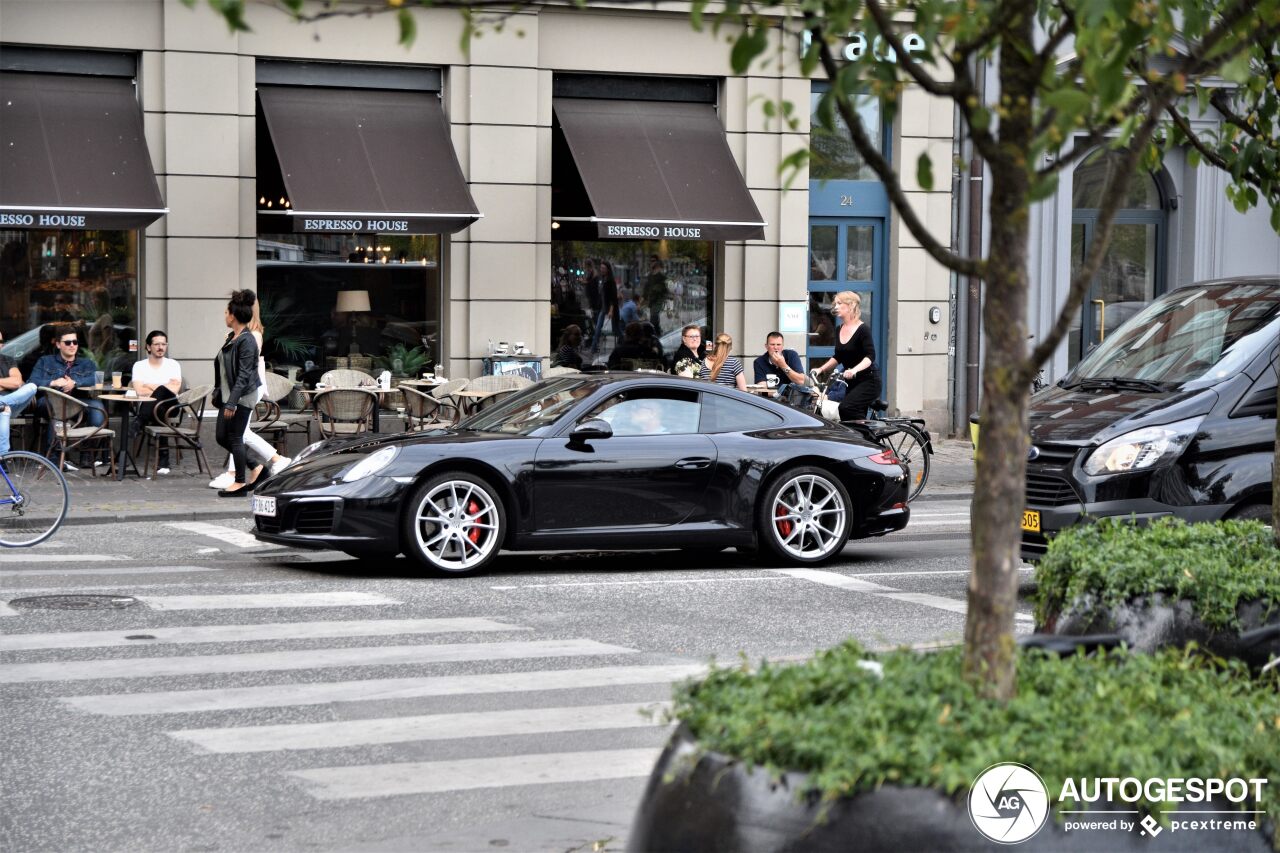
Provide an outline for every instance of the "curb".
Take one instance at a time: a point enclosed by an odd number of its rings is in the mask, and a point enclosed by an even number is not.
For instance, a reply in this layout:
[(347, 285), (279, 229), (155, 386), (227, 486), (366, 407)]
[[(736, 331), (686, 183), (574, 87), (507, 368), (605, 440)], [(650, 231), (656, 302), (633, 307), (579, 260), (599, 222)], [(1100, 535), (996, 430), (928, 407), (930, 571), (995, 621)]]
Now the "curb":
[(214, 519), (243, 518), (251, 516), (243, 509), (237, 511), (229, 508), (225, 510), (195, 511), (178, 512), (134, 513), (124, 512), (109, 514), (69, 516), (63, 521), (63, 526), (82, 526), (150, 521), (194, 521)]

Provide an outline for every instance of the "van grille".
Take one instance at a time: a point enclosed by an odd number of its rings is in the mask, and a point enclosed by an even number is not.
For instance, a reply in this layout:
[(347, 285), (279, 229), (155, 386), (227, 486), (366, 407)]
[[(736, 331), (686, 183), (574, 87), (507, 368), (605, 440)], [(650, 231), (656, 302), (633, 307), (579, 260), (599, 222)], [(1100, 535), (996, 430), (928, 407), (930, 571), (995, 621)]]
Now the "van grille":
[(1044, 473), (1028, 470), (1026, 477), (1026, 497), (1028, 506), (1055, 507), (1080, 502), (1071, 483), (1060, 475)]
[(1071, 465), (1079, 449), (1068, 445), (1034, 444), (1035, 448), (1039, 451), (1039, 456), (1029, 464), (1037, 467), (1060, 468), (1066, 468)]

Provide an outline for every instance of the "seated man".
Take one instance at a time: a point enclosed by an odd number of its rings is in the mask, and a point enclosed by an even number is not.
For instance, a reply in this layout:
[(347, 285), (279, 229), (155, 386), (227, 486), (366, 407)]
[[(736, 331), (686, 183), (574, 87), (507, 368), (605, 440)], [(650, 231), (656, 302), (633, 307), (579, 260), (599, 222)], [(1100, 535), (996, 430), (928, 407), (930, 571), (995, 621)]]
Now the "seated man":
[[(139, 409), (139, 416), (132, 421), (129, 439), (131, 443), (144, 427), (153, 423), (155, 410), (163, 401), (173, 399), (180, 390), (182, 381), (180, 363), (167, 357), (168, 346), (167, 335), (163, 330), (153, 330), (146, 336), (145, 349), (148, 357), (135, 363), (131, 375), (131, 386), (138, 396), (155, 398), (155, 402), (142, 403)], [(163, 475), (169, 473), (169, 446), (165, 443), (160, 446), (156, 474)]]
[(766, 340), (766, 353), (754, 360), (754, 382), (758, 384), (766, 381), (769, 374), (778, 377), (779, 386), (786, 383), (805, 384), (806, 378), (799, 356), (794, 350), (784, 348), (784, 337), (780, 332), (774, 331), (768, 334)]
[[(43, 356), (36, 362), (30, 381), (40, 387), (47, 387), (72, 395), (76, 388), (94, 385), (97, 366), (91, 358), (80, 353), (80, 342), (75, 326), (65, 325), (58, 328), (55, 343), (57, 349), (55, 354)], [(85, 425), (99, 426), (106, 422), (105, 408), (99, 400), (86, 400)], [(55, 435), (55, 426), (46, 402), (41, 401), (49, 418), (46, 434), (46, 454), (52, 446)]]
[(24, 383), (21, 374), (14, 360), (3, 354), (4, 338), (0, 332), (0, 454), (10, 451), (10, 422), (12, 417), (21, 413), (36, 393), (38, 387), (32, 383)]

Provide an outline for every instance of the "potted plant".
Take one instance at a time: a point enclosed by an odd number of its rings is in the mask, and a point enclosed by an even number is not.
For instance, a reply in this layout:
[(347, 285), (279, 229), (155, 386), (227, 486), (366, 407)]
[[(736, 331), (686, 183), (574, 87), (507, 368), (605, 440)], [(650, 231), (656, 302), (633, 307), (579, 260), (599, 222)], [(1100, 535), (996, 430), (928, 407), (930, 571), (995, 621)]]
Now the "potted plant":
[[(1221, 820), (1245, 819), (1242, 828), (1216, 832), (1169, 832), (1159, 845), (1162, 850), (1277, 850), (1277, 791), (1262, 783), (1240, 803), (1206, 805), (1172, 802), (1166, 788), (1121, 786), (1095, 802), (1086, 802), (1093, 779), (1238, 778), (1280, 782), (1280, 703), (1275, 676), (1252, 679), (1241, 663), (1168, 648), (1148, 656), (1123, 650), (1060, 657), (1029, 648), (1018, 655), (1020, 690), (1008, 703), (989, 700), (962, 676), (958, 647), (924, 655), (907, 650), (872, 656), (852, 641), (799, 664), (714, 669), (704, 680), (679, 686), (671, 714), (682, 722), (651, 776), (628, 843), (635, 851), (868, 851), (997, 849), (1015, 838), (1025, 850), (1142, 850), (1174, 820), (1205, 817), (1176, 810), (1222, 809)], [(1019, 762), (1032, 772), (1016, 801), (1009, 790), (997, 797), (974, 780), (1007, 779), (999, 762)], [(1093, 829), (1076, 827), (1085, 816)]]
[(1150, 651), (1165, 645), (1183, 646), (1192, 641), (1217, 655), (1240, 657), (1255, 668), (1280, 655), (1280, 634), (1254, 643), (1240, 638), (1267, 625), (1280, 625), (1280, 550), (1273, 545), (1271, 531), (1259, 521), (1188, 524), (1176, 519), (1161, 519), (1143, 527), (1110, 518), (1095, 524), (1083, 524), (1067, 529), (1051, 541), (1047, 554), (1037, 567), (1036, 616), (1040, 631), (1071, 635), (1114, 633), (1133, 650)]

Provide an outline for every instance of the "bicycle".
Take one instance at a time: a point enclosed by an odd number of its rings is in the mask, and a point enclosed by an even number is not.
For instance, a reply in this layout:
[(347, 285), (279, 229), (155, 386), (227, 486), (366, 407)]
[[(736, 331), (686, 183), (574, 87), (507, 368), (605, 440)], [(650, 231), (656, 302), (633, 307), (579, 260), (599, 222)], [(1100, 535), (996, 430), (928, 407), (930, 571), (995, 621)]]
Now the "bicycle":
[(833, 401), (828, 403), (828, 416), (823, 414), (823, 404), (827, 402), (827, 391), (840, 375), (838, 368), (825, 383), (815, 370), (810, 372), (809, 404), (798, 406), (809, 412), (836, 422), (862, 435), (871, 441), (891, 451), (907, 466), (910, 479), (907, 501), (911, 502), (922, 492), (928, 480), (931, 456), (934, 451), (926, 421), (920, 418), (890, 417), (884, 415), (889, 403), (878, 398), (870, 407), (874, 417), (864, 419), (842, 420), (829, 408), (835, 405)]
[(12, 451), (0, 456), (0, 547), (30, 547), (46, 540), (59, 528), (66, 516), (69, 504), (69, 490), (65, 479), (57, 466), (41, 455), (24, 451)]

